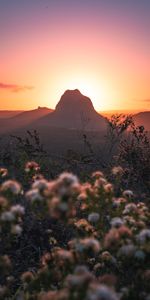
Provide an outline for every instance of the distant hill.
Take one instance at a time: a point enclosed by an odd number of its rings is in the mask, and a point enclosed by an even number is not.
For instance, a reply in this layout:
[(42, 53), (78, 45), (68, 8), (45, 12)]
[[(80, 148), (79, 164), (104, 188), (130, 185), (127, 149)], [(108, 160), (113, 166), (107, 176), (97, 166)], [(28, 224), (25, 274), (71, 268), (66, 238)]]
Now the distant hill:
[(25, 111), (21, 113), (20, 114), (13, 117), (12, 120), (14, 121), (21, 122), (22, 126), (24, 126), (24, 123), (28, 123), (33, 122), (33, 121), (38, 119), (52, 112), (54, 110), (44, 107), (38, 107), (38, 108), (33, 110), (27, 111)]
[(141, 112), (137, 114), (133, 115), (133, 119), (134, 119), (136, 125), (138, 126), (143, 125), (147, 131), (150, 131), (150, 111), (144, 111), (146, 112)]
[(34, 110), (26, 111), (20, 113), (14, 116), (7, 118), (1, 118), (0, 121), (0, 133), (2, 134), (6, 133), (11, 132), (16, 129), (28, 126), (33, 122), (36, 120), (40, 119), (40, 118), (49, 114), (54, 110), (48, 108), (38, 107), (38, 108)]
[(134, 121), (136, 125), (136, 126), (140, 126), (142, 125), (144, 126), (146, 130), (150, 132), (150, 111), (138, 112), (140, 111), (136, 112), (130, 111), (125, 111), (117, 110), (119, 111), (114, 110), (112, 111), (102, 111), (101, 114), (107, 118), (110, 119), (112, 115), (117, 114), (117, 115), (119, 114), (130, 115), (128, 114), (132, 115)]
[(55, 111), (45, 116), (36, 122), (36, 126), (53, 127), (71, 129), (75, 129), (89, 131), (103, 131), (106, 129), (107, 123), (106, 119), (98, 113), (96, 112), (94, 108), (91, 100), (87, 97), (81, 94), (79, 90), (75, 89), (77, 90), (67, 90), (62, 96), (56, 107)]
[(128, 115), (133, 115), (139, 113), (139, 110), (106, 110), (108, 111), (103, 111), (99, 112), (100, 114), (108, 118), (109, 118), (113, 115), (121, 115), (119, 114)]
[(7, 110), (0, 110), (0, 119), (3, 119), (12, 117), (17, 115), (21, 113), (22, 112), (24, 111), (19, 110), (15, 111)]

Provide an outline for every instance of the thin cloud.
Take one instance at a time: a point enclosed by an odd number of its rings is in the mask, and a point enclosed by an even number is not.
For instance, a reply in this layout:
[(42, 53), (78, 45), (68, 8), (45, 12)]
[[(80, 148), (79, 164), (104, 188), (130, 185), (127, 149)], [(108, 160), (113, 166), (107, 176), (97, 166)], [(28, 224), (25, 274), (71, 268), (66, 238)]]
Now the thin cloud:
[(142, 100), (145, 102), (150, 102), (150, 99), (144, 99), (146, 100)]
[(11, 84), (1, 83), (0, 81), (0, 89), (8, 90), (14, 93), (17, 93), (31, 90), (35, 87), (32, 86), (24, 86), (15, 84)]
[(136, 101), (143, 102), (150, 102), (150, 98), (146, 98), (148, 99), (139, 99)]

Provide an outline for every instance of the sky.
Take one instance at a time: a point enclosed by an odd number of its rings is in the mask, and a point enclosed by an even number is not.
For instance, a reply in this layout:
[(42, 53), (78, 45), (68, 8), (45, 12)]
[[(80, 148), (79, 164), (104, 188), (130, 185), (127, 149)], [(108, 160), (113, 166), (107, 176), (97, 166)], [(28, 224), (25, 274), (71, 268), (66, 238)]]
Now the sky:
[(66, 89), (78, 89), (85, 95), (90, 97), (96, 110), (102, 111), (111, 110), (150, 110), (150, 0), (144, 0), (29, 0), (0, 0), (0, 109), (33, 109), (38, 106), (54, 108), (62, 95)]

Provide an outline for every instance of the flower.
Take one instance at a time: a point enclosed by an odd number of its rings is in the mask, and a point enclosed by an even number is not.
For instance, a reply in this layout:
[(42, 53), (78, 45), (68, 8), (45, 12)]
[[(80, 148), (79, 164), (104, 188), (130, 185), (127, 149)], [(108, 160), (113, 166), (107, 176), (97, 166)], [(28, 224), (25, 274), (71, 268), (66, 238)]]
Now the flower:
[(99, 285), (94, 283), (94, 284), (91, 285), (89, 290), (88, 290), (86, 299), (89, 300), (119, 300), (119, 299), (112, 289), (111, 289), (104, 285)]
[(0, 168), (0, 177), (4, 178), (5, 177), (8, 175), (8, 170), (5, 168)]
[(111, 261), (112, 259), (112, 257), (109, 251), (105, 251), (101, 253), (100, 257), (102, 261)]
[(13, 225), (11, 229), (11, 233), (15, 235), (21, 235), (22, 231), (22, 229), (20, 225)]
[(141, 231), (137, 236), (137, 240), (141, 245), (147, 243), (145, 242), (150, 242), (150, 229), (145, 229), (141, 230)]
[(101, 177), (97, 179), (94, 184), (94, 187), (98, 189), (105, 186), (107, 184), (107, 180), (105, 178)]
[(135, 255), (136, 247), (132, 244), (128, 244), (130, 245), (124, 245), (120, 248), (118, 252), (118, 256), (120, 256), (133, 257), (134, 253)]
[(56, 181), (56, 184), (55, 189), (58, 195), (61, 197), (69, 196), (74, 194), (78, 193), (80, 189), (80, 185), (79, 182), (78, 177), (72, 174), (72, 173), (65, 172), (61, 174)]
[(75, 221), (75, 226), (79, 229), (86, 232), (93, 232), (93, 226), (89, 223), (88, 222), (86, 219), (79, 219), (76, 223)]
[(82, 265), (84, 266), (77, 266), (75, 269), (74, 274), (71, 274), (67, 276), (66, 281), (66, 286), (70, 288), (68, 289), (73, 289), (78, 290), (83, 289), (83, 287), (87, 285), (94, 279), (92, 273), (90, 272), (89, 271), (86, 266)]
[(85, 238), (87, 239), (80, 240), (80, 243), (83, 247), (83, 249), (88, 250), (92, 250), (95, 254), (99, 252), (101, 248), (100, 245), (99, 241), (93, 238)]
[(97, 179), (105, 177), (104, 176), (104, 174), (100, 171), (96, 171), (92, 173), (92, 178)]
[(123, 193), (123, 196), (128, 198), (132, 198), (134, 194), (133, 195), (133, 191), (129, 190), (125, 190)]
[(88, 221), (91, 223), (97, 223), (99, 221), (100, 217), (99, 213), (92, 213), (88, 215)]
[(18, 195), (21, 191), (21, 186), (17, 181), (13, 180), (8, 180), (4, 182), (1, 186), (1, 191), (4, 192), (10, 192), (15, 195)]
[(131, 213), (136, 213), (138, 209), (137, 208), (136, 204), (132, 203), (130, 203), (126, 205), (124, 211), (123, 212), (124, 216), (126, 213), (127, 215)]
[(119, 238), (119, 233), (117, 229), (116, 228), (112, 228), (105, 236), (104, 242), (104, 246), (107, 248), (111, 248), (116, 247), (117, 244), (118, 246)]
[(113, 218), (110, 222), (112, 227), (116, 227), (117, 228), (123, 225), (124, 223), (124, 222), (121, 218), (117, 217)]
[(15, 205), (11, 207), (11, 211), (13, 214), (20, 215), (24, 215), (25, 211), (25, 208), (22, 206), (18, 204), (19, 205)]
[(64, 185), (68, 186), (76, 184), (80, 183), (79, 182), (79, 180), (77, 176), (73, 175), (74, 174), (67, 172), (65, 172), (61, 174), (58, 178), (57, 182), (59, 183), (63, 183)]
[(48, 181), (44, 179), (39, 179), (41, 180), (37, 180), (33, 183), (32, 188), (33, 189), (37, 189), (41, 191), (43, 191), (43, 190), (48, 188)]
[(30, 161), (29, 163), (28, 161), (25, 167), (25, 172), (28, 173), (33, 171), (38, 172), (40, 169), (39, 165), (37, 165), (39, 164), (34, 161)]
[(1, 215), (1, 220), (4, 222), (11, 222), (15, 220), (14, 214), (10, 211), (5, 211), (7, 212), (3, 212)]
[(112, 193), (113, 191), (113, 185), (109, 183), (108, 183), (104, 185), (104, 189), (106, 193)]
[(112, 170), (112, 174), (116, 176), (119, 175), (119, 176), (123, 174), (123, 172), (124, 172), (122, 167), (120, 166), (116, 167), (115, 166)]
[(29, 190), (26, 194), (26, 198), (30, 201), (33, 202), (38, 201), (42, 201), (43, 199), (43, 198), (39, 192), (39, 190), (37, 189), (31, 189), (33, 190)]
[(56, 252), (56, 259), (62, 262), (71, 263), (73, 263), (73, 256), (71, 252), (71, 251), (66, 250), (62, 249), (58, 249)]

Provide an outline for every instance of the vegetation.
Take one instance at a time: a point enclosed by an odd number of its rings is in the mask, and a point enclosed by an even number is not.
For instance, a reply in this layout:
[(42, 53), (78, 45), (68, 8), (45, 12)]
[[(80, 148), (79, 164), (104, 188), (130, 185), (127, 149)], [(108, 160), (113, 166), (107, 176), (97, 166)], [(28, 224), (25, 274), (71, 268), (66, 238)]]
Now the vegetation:
[[(123, 168), (124, 172), (121, 183), (124, 189), (132, 189), (137, 196), (145, 199), (150, 192), (150, 141), (148, 133), (145, 130), (143, 126), (135, 126), (132, 116), (118, 115), (113, 115), (109, 120), (106, 135), (100, 137), (95, 133), (91, 133), (84, 130), (77, 133), (81, 146), (80, 150), (71, 149), (66, 147), (65, 151), (60, 150), (60, 154), (55, 154), (55, 152), (48, 151), (45, 143), (44, 146), (37, 131), (27, 131), (25, 136), (18, 136), (14, 135), (10, 136), (9, 140), (4, 147), (1, 141), (0, 154), (0, 165), (9, 168), (9, 171), (12, 176), (20, 180), (25, 164), (29, 161), (36, 160), (40, 165), (43, 173), (46, 178), (53, 179), (61, 173), (67, 170), (68, 171), (77, 174), (82, 180), (89, 179), (91, 173), (98, 169), (104, 171), (109, 180), (113, 181), (110, 170), (117, 165), (119, 165)], [(62, 139), (62, 144), (67, 144), (67, 135), (65, 140)], [(48, 143), (52, 143), (52, 141), (48, 141)], [(93, 142), (95, 136), (95, 143)]]
[[(69, 150), (67, 156), (63, 156), (60, 160), (54, 160), (44, 148), (36, 131), (32, 132), (28, 131), (26, 137), (12, 137), (13, 143), (11, 149), (2, 149), (1, 154), (0, 185), (0, 299), (33, 300), (127, 300), (150, 300), (150, 289), (149, 285), (150, 277), (150, 209), (149, 205), (150, 195), (150, 146), (148, 137), (143, 127), (136, 127), (131, 117), (119, 116), (113, 116), (110, 122), (103, 151), (97, 156), (87, 134), (83, 132), (84, 153), (79, 153)], [(105, 169), (105, 172), (95, 171), (97, 169)], [(79, 177), (71, 172), (81, 173)], [(105, 151), (107, 159), (102, 155)]]
[[(129, 190), (122, 191), (119, 196), (116, 196), (114, 186), (106, 180), (102, 172), (94, 172), (88, 182), (80, 182), (76, 176), (70, 173), (63, 173), (54, 180), (47, 181), (41, 174), (39, 165), (34, 162), (30, 162), (25, 165), (24, 176), (24, 181), (21, 186), (19, 182), (10, 179), (7, 169), (1, 169), (0, 204), (0, 229), (1, 233), (0, 262), (1, 281), (0, 292), (1, 299), (76, 299), (99, 300), (104, 299), (108, 300), (127, 299), (149, 299), (150, 264), (149, 259), (150, 249), (149, 208), (144, 202), (135, 202), (133, 192)], [(123, 174), (123, 168), (115, 167), (112, 172), (117, 184)]]

